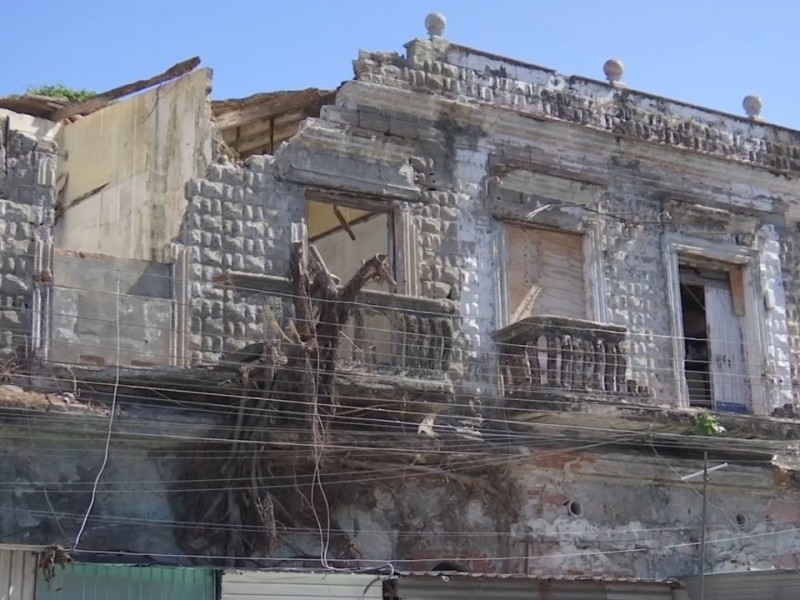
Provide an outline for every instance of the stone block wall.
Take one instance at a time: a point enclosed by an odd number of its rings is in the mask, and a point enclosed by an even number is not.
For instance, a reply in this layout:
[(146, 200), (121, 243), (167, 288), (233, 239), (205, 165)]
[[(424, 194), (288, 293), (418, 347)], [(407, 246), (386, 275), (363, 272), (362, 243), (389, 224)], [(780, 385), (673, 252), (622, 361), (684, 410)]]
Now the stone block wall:
[(491, 335), (495, 327), (495, 279), (496, 267), (492, 259), (494, 234), (497, 225), (486, 211), (483, 203), (481, 183), (486, 176), (487, 154), (479, 151), (459, 151), (446, 162), (440, 149), (425, 156), (427, 178), (439, 182), (435, 187), (422, 193), (423, 202), (410, 208), (418, 235), (418, 261), (412, 270), (416, 272), (420, 296), (430, 298), (447, 298), (459, 302), (460, 318), (454, 333), (453, 377), (464, 385), (459, 392), (472, 397), (474, 402), (496, 404), (497, 367)]
[[(797, 132), (576, 77), (568, 78), (547, 69), (517, 62), (437, 40), (417, 40), (407, 45), (407, 54), (362, 53), (354, 65), (356, 82), (340, 92), (357, 117), (344, 118), (348, 123), (393, 138), (415, 140), (420, 186), (454, 192), (458, 214), (459, 280), (478, 277), (478, 312), (470, 322), (469, 290), (460, 290), (465, 330), (475, 326), (474, 341), (492, 356), (490, 335), (498, 310), (488, 282), (497, 283), (497, 257), (480, 242), (494, 235), (498, 228), (483, 208), (470, 209), (471, 199), (478, 208), (485, 196), (480, 188), (493, 174), (484, 161), (471, 173), (458, 170), (482, 153), (509, 155), (513, 162), (555, 174), (569, 172), (563, 195), (540, 194), (538, 206), (548, 202), (575, 202), (570, 186), (585, 180), (604, 189), (601, 198), (587, 208), (623, 218), (597, 217), (601, 231), (596, 249), (602, 257), (604, 307), (597, 319), (629, 328), (629, 376), (658, 403), (675, 403), (678, 396), (667, 273), (668, 263), (663, 254), (663, 236), (674, 233), (761, 253), (758, 287), (782, 299), (783, 291), (773, 272), (779, 265), (771, 249), (776, 240), (758, 240), (763, 223), (773, 222), (786, 205), (797, 204), (797, 195), (757, 166), (797, 173)], [(791, 362), (794, 382), (798, 381), (796, 362), (785, 355), (786, 339), (796, 355), (800, 340), (794, 284), (785, 284), (790, 331), (780, 322), (783, 305), (767, 310), (767, 322), (762, 327), (767, 408), (783, 401)], [(676, 199), (687, 206), (709, 203), (713, 210), (733, 210), (728, 221), (681, 214), (670, 218), (668, 204)], [(359, 86), (380, 102), (375, 106), (359, 105), (355, 98)], [(444, 286), (432, 279), (422, 282), (420, 293), (444, 293)], [(420, 278), (435, 276), (437, 262), (420, 261)], [(426, 213), (419, 225), (437, 230)], [(784, 243), (783, 271), (794, 269), (786, 263), (788, 249)], [(383, 98), (392, 95), (405, 99), (391, 104)], [(424, 157), (434, 157), (432, 172)], [(430, 235), (422, 233), (423, 247)]]
[(794, 224), (781, 229), (780, 256), (786, 301), (786, 333), (789, 352), (788, 358), (790, 366), (791, 385), (794, 404), (800, 404), (800, 225)]
[(32, 345), (37, 344), (34, 328), (34, 311), (38, 302), (38, 291), (35, 281), (37, 256), (43, 243), (48, 243), (51, 237), (53, 213), (55, 204), (55, 169), (56, 145), (53, 141), (38, 139), (29, 134), (13, 129), (8, 118), (0, 117), (0, 350), (3, 354), (26, 353), (33, 350)]
[(304, 214), (304, 199), (293, 186), (276, 182), (271, 157), (253, 156), (242, 165), (220, 161), (210, 166), (204, 179), (189, 180), (186, 187), (188, 203), (180, 239), (187, 252), (187, 280), (189, 287), (188, 310), (191, 362), (216, 362), (222, 353), (241, 348), (249, 342), (263, 340), (262, 315), (261, 301), (241, 293), (222, 289), (214, 285), (214, 277), (226, 271), (285, 276), (289, 265), (292, 223), (300, 222)]
[(603, 219), (601, 240), (602, 246), (606, 315), (606, 322), (628, 327), (628, 361), (630, 369), (629, 377), (639, 386), (646, 388), (648, 397), (667, 403), (676, 397), (676, 383), (674, 373), (671, 315), (667, 303), (668, 294), (665, 263), (661, 241), (663, 228), (657, 221), (662, 208), (659, 202), (633, 183), (618, 181), (609, 191), (609, 210), (616, 214), (628, 215), (631, 220)]

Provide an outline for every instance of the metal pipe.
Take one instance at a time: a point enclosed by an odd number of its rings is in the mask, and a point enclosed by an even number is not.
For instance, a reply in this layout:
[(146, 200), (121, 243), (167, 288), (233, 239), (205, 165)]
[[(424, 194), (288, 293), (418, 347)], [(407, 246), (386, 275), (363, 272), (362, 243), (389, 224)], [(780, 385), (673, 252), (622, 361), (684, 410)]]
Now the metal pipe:
[[(700, 600), (704, 600), (704, 584), (705, 568), (706, 546), (707, 498), (709, 476), (708, 459), (708, 454), (705, 450), (704, 455), (703, 484), (703, 489), (702, 494), (703, 498), (702, 511), (702, 520), (700, 558)], [(714, 468), (721, 468), (727, 465), (722, 465)]]

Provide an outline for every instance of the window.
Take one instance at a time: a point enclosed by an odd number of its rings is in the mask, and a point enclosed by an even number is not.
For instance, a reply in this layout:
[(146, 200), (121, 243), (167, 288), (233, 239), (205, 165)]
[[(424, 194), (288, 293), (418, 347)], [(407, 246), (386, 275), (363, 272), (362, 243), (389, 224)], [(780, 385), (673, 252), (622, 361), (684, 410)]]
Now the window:
[(741, 267), (733, 267), (729, 269), (705, 267), (701, 264), (685, 264), (679, 264), (680, 310), (683, 327), (684, 369), (690, 405), (717, 410), (736, 412), (748, 412), (751, 401), (744, 340), (743, 319), (745, 312), (743, 271)]
[(530, 316), (542, 315), (587, 319), (586, 292), (584, 264), (583, 236), (565, 232), (507, 225), (508, 266), (507, 271), (508, 290), (507, 294), (510, 322), (515, 322)]
[[(319, 251), (330, 271), (345, 283), (355, 274), (365, 261), (380, 253), (388, 255), (390, 264), (394, 273), (394, 237), (393, 214), (389, 212), (367, 211), (309, 199), (306, 206), (306, 214), (309, 243), (314, 245)], [(370, 314), (356, 314), (343, 331), (344, 336), (339, 348), (339, 357), (344, 360), (363, 361), (378, 364), (390, 364), (392, 359), (391, 324), (386, 314)], [(389, 291), (389, 285), (372, 282), (365, 288)]]
[(331, 271), (345, 282), (351, 278), (365, 261), (379, 253), (387, 254), (393, 260), (393, 232), (391, 212), (372, 212), (315, 201), (307, 201), (307, 218), (309, 242), (319, 250)]

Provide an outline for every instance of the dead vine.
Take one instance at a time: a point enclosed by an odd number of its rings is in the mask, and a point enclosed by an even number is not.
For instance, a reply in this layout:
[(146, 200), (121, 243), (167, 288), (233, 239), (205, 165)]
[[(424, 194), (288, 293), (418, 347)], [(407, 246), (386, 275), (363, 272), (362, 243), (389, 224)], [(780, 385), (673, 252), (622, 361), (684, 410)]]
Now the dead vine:
[[(350, 315), (350, 309), (361, 289), (371, 281), (392, 282), (386, 255), (377, 255), (364, 263), (357, 273), (344, 286), (338, 287), (338, 280), (328, 269), (316, 248), (297, 243), (293, 247), (289, 277), (293, 284), (293, 317), (282, 327), (267, 306), (264, 316), (268, 330), (275, 334), (274, 341), (265, 343), (262, 356), (240, 367), (241, 394), (236, 412), (230, 415), (233, 426), (227, 428), (227, 439), (219, 460), (192, 465), (187, 473), (187, 479), (202, 480), (199, 471), (220, 482), (214, 492), (193, 494), (193, 502), (185, 507), (188, 520), (220, 526), (210, 548), (208, 537), (204, 541), (203, 550), (232, 557), (261, 557), (274, 555), (278, 547), (280, 532), (284, 527), (295, 527), (302, 504), (309, 503), (312, 512), (316, 512), (311, 491), (303, 492), (304, 486), (285, 485), (293, 473), (293, 467), (271, 459), (270, 432), (282, 415), (297, 413), (297, 398), (305, 399), (306, 412), (311, 418), (310, 436), (320, 454), (316, 458), (319, 466), (327, 423), (336, 410), (335, 363), (341, 330)], [(192, 547), (194, 541), (187, 539), (185, 545)]]
[(7, 384), (12, 382), (14, 378), (19, 372), (19, 366), (15, 358), (0, 358), (0, 384)]
[(39, 552), (37, 562), (37, 569), (42, 575), (48, 586), (55, 576), (55, 566), (61, 566), (62, 570), (69, 564), (73, 562), (73, 560), (66, 550), (61, 545), (52, 545)]

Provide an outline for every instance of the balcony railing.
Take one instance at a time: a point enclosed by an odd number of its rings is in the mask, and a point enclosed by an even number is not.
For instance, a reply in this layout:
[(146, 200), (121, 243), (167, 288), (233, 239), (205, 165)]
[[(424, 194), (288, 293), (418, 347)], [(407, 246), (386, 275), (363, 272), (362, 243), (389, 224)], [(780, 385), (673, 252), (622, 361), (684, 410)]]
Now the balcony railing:
[(339, 348), (339, 360), (343, 363), (401, 368), (413, 371), (433, 373), (447, 373), (452, 357), (454, 306), (452, 302), (435, 300), (366, 289), (361, 291), (357, 302), (350, 307), (350, 318), (343, 330)]
[(514, 323), (495, 332), (494, 337), (498, 345), (500, 371), (505, 396), (518, 396), (534, 390), (552, 389), (604, 393), (618, 393), (627, 392), (626, 372), (627, 358), (625, 347), (627, 332), (625, 327), (552, 316), (533, 316)]
[[(354, 369), (380, 369), (399, 370), (408, 375), (435, 378), (443, 377), (448, 371), (452, 362), (454, 322), (459, 307), (452, 301), (417, 297), (370, 289), (362, 289), (354, 303), (349, 306), (350, 317), (342, 330), (338, 346), (337, 361), (341, 368)], [(215, 278), (216, 284), (240, 289), (244, 294), (265, 296), (285, 305), (291, 304), (291, 285), (287, 278), (273, 276), (228, 272)]]

